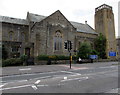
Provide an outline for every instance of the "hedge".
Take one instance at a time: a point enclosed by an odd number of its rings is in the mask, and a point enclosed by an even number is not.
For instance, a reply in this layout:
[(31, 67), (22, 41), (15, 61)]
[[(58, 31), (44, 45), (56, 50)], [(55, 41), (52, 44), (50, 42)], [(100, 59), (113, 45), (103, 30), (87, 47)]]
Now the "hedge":
[(38, 57), (37, 55), (37, 60), (50, 60), (48, 59), (55, 60), (69, 60), (70, 57), (69, 56), (59, 55), (39, 55)]
[(19, 58), (9, 58), (11, 59), (2, 60), (2, 67), (9, 66), (18, 66), (23, 65), (23, 63), (21, 59)]

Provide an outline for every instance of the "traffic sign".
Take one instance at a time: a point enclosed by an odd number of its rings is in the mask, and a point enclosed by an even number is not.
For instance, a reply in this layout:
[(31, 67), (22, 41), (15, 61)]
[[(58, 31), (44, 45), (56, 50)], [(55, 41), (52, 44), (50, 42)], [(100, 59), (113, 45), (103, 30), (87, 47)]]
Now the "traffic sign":
[(90, 55), (90, 59), (97, 59), (99, 57), (96, 55)]
[(109, 56), (116, 56), (116, 52), (109, 52)]

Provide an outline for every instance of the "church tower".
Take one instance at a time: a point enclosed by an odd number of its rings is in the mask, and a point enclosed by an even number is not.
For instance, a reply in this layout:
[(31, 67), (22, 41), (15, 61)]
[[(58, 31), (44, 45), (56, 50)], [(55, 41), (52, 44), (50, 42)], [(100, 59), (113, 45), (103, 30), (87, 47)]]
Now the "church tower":
[(104, 4), (96, 8), (95, 9), (95, 31), (98, 33), (102, 33), (106, 38), (106, 54), (108, 58), (112, 58), (111, 57), (113, 58), (113, 56), (109, 56), (109, 52), (116, 52), (116, 41), (115, 32), (114, 19), (114, 15), (112, 9), (112, 7), (105, 4)]

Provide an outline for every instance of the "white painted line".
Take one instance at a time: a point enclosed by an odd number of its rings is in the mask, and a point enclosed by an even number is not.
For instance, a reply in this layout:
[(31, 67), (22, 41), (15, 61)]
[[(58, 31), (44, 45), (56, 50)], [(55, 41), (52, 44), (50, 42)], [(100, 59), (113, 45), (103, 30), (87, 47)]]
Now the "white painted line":
[(48, 74), (61, 72), (62, 71), (57, 71), (55, 72), (51, 72), (39, 73), (28, 74), (16, 75), (7, 76), (1, 77), (0, 78), (2, 78), (2, 79), (7, 77), (11, 77), (24, 76), (35, 75)]
[(82, 79), (78, 81), (86, 80), (88, 79), (88, 77), (82, 77)]
[(52, 76), (46, 76), (44, 77), (40, 77), (29, 79), (30, 80), (41, 79), (50, 78)]
[[(61, 82), (65, 82), (65, 81), (73, 81), (73, 80), (78, 80), (81, 81), (81, 79), (88, 79), (88, 77), (72, 78), (73, 79), (61, 80)], [(80, 80), (79, 80), (80, 79)]]
[(0, 89), (1, 88), (5, 85), (0, 85)]
[(30, 85), (21, 85), (23, 86), (18, 86), (14, 87), (4, 88), (0, 89), (1, 90), (6, 90), (19, 88), (26, 87), (32, 86)]
[(72, 72), (66, 71), (61, 71), (61, 72), (73, 74), (78, 75), (82, 75), (79, 73)]
[(25, 82), (29, 80), (19, 80), (21, 81), (17, 80), (13, 80), (15, 81), (7, 82), (7, 80), (5, 84), (8, 84), (18, 82)]
[(34, 83), (37, 84), (41, 83), (40, 82), (40, 80), (38, 80)]
[(61, 82), (70, 81), (75, 80), (79, 80), (81, 78), (73, 78), (73, 79), (61, 80)]
[(64, 77), (64, 80), (67, 80), (67, 77)]
[(43, 87), (48, 86), (50, 85), (37, 85), (37, 87)]
[(32, 69), (30, 68), (26, 68), (22, 69), (19, 69), (19, 71), (30, 70)]
[(35, 90), (39, 89), (34, 85), (30, 86)]

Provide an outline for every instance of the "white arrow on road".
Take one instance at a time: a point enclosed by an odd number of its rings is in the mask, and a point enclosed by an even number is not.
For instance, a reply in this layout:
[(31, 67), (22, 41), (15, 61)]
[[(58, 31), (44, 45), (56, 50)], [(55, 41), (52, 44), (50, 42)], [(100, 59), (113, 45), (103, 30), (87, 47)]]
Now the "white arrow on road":
[(39, 89), (34, 85), (30, 86), (35, 90)]
[(37, 84), (41, 83), (40, 82), (40, 80), (38, 80), (34, 83)]

